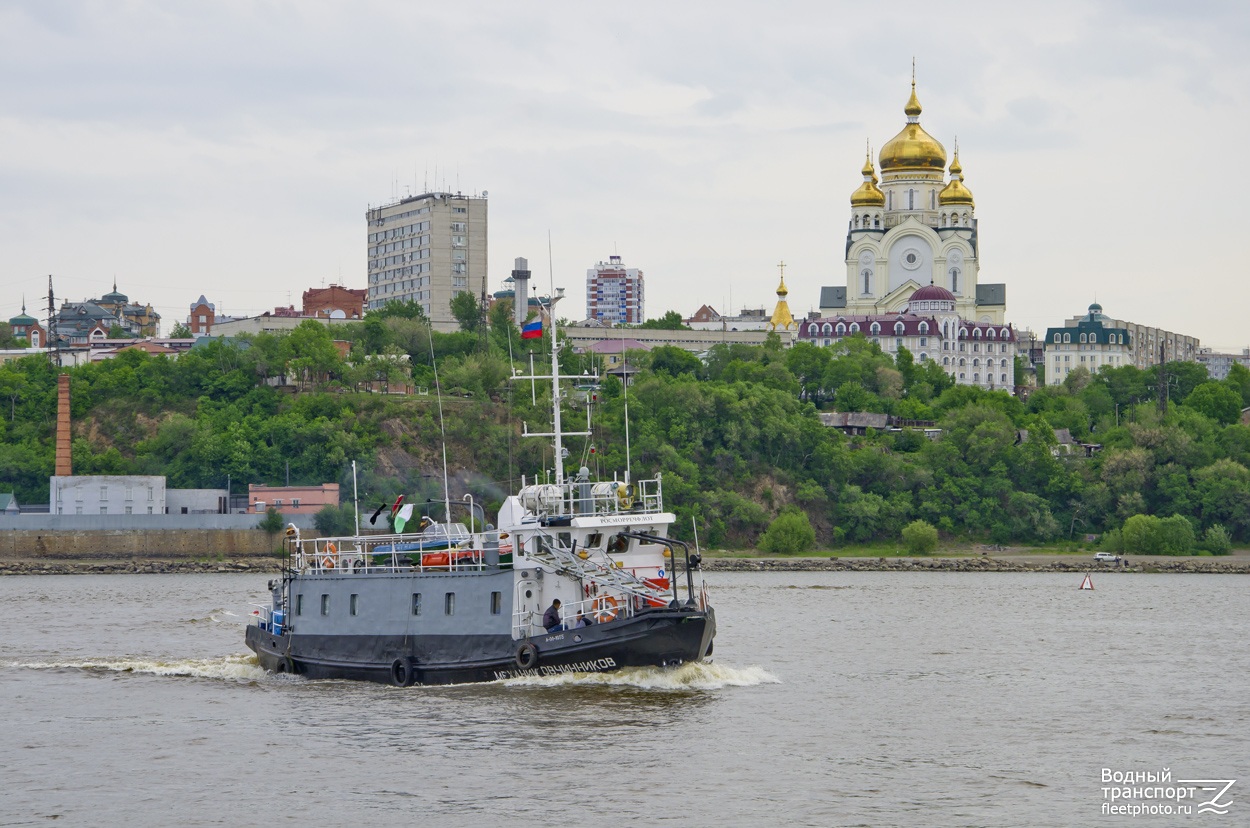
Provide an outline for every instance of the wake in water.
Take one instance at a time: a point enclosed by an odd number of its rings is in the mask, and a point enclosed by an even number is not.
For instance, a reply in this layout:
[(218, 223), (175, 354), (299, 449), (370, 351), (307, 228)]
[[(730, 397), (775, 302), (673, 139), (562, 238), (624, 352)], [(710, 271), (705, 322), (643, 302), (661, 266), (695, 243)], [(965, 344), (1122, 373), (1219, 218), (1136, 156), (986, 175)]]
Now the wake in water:
[(627, 668), (607, 673), (565, 673), (548, 676), (529, 676), (507, 679), (500, 682), (506, 686), (593, 686), (626, 687), (650, 690), (671, 691), (694, 690), (714, 690), (726, 687), (742, 687), (781, 683), (779, 679), (760, 666), (737, 668), (719, 663), (691, 662), (675, 668), (641, 667)]
[(41, 662), (12, 662), (7, 667), (42, 670), (53, 669), (74, 669), (105, 673), (109, 672), (143, 674), (161, 676), (204, 678), (243, 681), (254, 681), (263, 679), (270, 675), (259, 664), (255, 654), (237, 654), (220, 658), (176, 660), (123, 659), (91, 661)]

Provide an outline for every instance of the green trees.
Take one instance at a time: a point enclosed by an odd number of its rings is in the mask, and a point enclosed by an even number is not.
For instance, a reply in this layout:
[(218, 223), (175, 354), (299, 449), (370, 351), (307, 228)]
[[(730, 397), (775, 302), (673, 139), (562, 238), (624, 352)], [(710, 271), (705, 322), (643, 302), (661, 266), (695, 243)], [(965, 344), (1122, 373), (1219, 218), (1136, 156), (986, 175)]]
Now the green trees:
[(815, 532), (805, 512), (793, 507), (784, 510), (770, 524), (768, 528), (759, 538), (758, 545), (762, 551), (775, 554), (795, 554), (807, 551), (812, 547), (815, 541)]
[(1152, 515), (1137, 514), (1126, 520), (1120, 532), (1123, 551), (1137, 554), (1162, 555), (1192, 554), (1196, 541), (1193, 527), (1184, 517), (1177, 515), (1162, 519)]
[(471, 334), (477, 333), (483, 323), (485, 316), (483, 309), (477, 298), (469, 290), (455, 294), (450, 303), (450, 308), (453, 316), (457, 321), (462, 331)]
[(656, 319), (649, 319), (638, 325), (639, 329), (678, 330), (689, 330), (689, 327), (684, 324), (682, 316), (678, 311), (670, 310), (660, 317)]
[(1240, 393), (1228, 384), (1212, 381), (1198, 384), (1186, 398), (1184, 404), (1188, 407), (1200, 412), (1215, 422), (1225, 425), (1230, 425), (1239, 421), (1242, 405), (1242, 399)]
[(936, 550), (939, 538), (937, 528), (923, 520), (915, 520), (904, 527), (901, 534), (906, 550), (913, 555), (924, 555)]

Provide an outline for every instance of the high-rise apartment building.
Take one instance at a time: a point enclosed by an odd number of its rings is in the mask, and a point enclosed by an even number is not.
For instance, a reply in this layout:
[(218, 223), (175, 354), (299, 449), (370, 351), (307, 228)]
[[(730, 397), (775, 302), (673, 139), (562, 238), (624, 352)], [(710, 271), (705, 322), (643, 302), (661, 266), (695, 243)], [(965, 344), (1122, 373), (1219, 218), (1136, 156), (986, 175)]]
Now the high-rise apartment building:
[(416, 301), (436, 328), (451, 329), (456, 325), (449, 303), (456, 294), (467, 291), (479, 294), (485, 291), (487, 272), (487, 202), (485, 197), (437, 192), (414, 196), (367, 211), (368, 268), (367, 309), (379, 309), (391, 301)]
[(644, 285), (643, 272), (635, 268), (624, 268), (620, 256), (612, 255), (607, 262), (600, 262), (593, 268), (587, 270), (587, 318), (599, 321), (605, 324), (639, 324), (644, 321)]

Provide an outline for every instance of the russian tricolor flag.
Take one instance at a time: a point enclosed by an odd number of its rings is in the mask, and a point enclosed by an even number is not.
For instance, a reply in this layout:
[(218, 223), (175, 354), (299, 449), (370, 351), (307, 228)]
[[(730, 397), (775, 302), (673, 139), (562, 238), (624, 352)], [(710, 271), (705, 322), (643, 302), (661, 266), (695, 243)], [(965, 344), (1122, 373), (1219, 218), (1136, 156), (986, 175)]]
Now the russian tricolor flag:
[(525, 339), (542, 338), (542, 323), (541, 319), (536, 319), (523, 325), (521, 332), (521, 338)]

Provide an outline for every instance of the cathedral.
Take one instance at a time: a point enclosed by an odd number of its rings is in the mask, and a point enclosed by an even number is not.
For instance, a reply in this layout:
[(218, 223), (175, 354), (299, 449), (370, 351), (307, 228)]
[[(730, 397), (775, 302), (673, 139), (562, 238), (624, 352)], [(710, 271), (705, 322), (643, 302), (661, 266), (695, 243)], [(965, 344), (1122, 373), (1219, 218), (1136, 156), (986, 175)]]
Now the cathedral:
[(964, 181), (957, 144), (948, 169), (946, 148), (920, 125), (921, 108), (913, 79), (904, 128), (880, 149), (880, 181), (870, 153), (862, 169), (863, 182), (850, 196), (851, 213), (846, 238), (846, 285), (822, 288), (819, 318), (801, 322), (798, 338), (829, 346), (843, 332), (870, 335), (888, 353), (907, 346), (919, 360), (938, 359), (958, 383), (1011, 390), (1014, 380), (1010, 359), (1014, 357), (1015, 333), (1005, 322), (1005, 285), (979, 283), (979, 243), (973, 195)]

